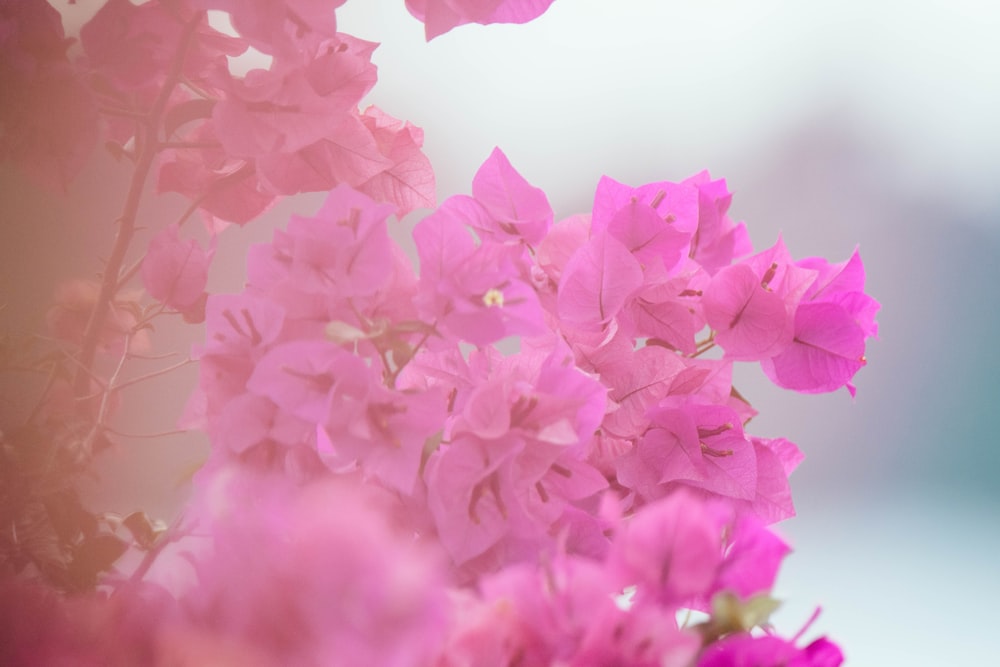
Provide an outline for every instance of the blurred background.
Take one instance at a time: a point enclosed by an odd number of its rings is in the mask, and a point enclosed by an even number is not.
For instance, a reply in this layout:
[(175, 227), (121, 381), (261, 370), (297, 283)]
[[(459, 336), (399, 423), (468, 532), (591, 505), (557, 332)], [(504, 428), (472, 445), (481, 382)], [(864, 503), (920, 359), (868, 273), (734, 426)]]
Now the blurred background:
[[(682, 179), (703, 169), (726, 179), (734, 196), (731, 216), (746, 221), (756, 248), (768, 247), (780, 232), (793, 255), (845, 260), (858, 245), (868, 270), (868, 291), (881, 301), (880, 338), (868, 347), (869, 364), (855, 379), (859, 394), (796, 396), (771, 386), (756, 366), (739, 371), (737, 386), (761, 413), (748, 429), (756, 435), (793, 439), (808, 457), (792, 479), (800, 516), (777, 527), (795, 546), (778, 582), (777, 596), (788, 601), (774, 619), (780, 630), (792, 635), (820, 604), (825, 611), (805, 637), (828, 634), (845, 648), (849, 666), (989, 663), (1000, 595), (1000, 438), (995, 434), (1000, 367), (1000, 79), (1000, 4), (968, 0), (842, 0), (836, 3), (640, 0), (557, 0), (546, 15), (525, 26), (464, 26), (425, 45), (422, 25), (407, 14), (401, 0), (351, 0), (337, 13), (340, 30), (382, 44), (374, 54), (380, 80), (368, 101), (425, 129), (425, 151), (436, 168), (439, 199), (470, 190), (473, 173), (496, 145), (524, 176), (547, 192), (558, 217), (589, 210), (595, 185), (602, 173), (629, 184)], [(41, 192), (3, 165), (0, 279), (8, 321), (29, 331), (38, 323), (58, 281), (95, 274), (94, 257), (106, 252), (128, 171), (100, 157), (73, 185), (66, 201)], [(137, 507), (168, 518), (188, 492), (183, 481), (204, 455), (204, 442), (167, 437), (135, 440), (112, 451), (89, 492), (95, 504), (126, 513)], [(264, 241), (293, 212), (312, 214), (323, 197), (316, 194), (282, 202), (262, 220), (229, 232), (213, 267), (212, 290), (240, 290), (246, 244)], [(139, 387), (131, 398), (144, 420), (129, 427), (147, 432), (172, 429), (195, 375), (186, 368), (164, 386)], [(174, 218), (184, 202), (167, 199), (148, 215)], [(180, 353), (197, 336), (164, 327), (155, 335), (176, 338)], [(179, 481), (167, 489), (150, 481), (166, 476)], [(402, 235), (421, 216), (418, 212), (400, 225)]]

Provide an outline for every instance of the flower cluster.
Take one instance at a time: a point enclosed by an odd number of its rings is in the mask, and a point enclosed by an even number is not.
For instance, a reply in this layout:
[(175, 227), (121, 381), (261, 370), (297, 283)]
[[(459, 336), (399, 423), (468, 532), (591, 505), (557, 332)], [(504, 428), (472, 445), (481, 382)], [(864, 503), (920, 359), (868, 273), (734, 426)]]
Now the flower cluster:
[[(419, 129), (360, 102), (376, 81), (372, 44), (338, 31), (335, 10), (344, 0), (108, 0), (80, 32), (81, 58), (71, 64), (58, 14), (42, 0), (0, 4), (0, 77), (26, 104), (2, 110), (0, 150), (39, 180), (66, 185), (100, 137), (116, 157), (132, 161), (135, 173), (100, 285), (78, 282), (62, 290), (47, 322), (72, 373), (50, 362), (50, 378), (25, 424), (0, 430), (1, 456), (17, 465), (18, 498), (0, 496), (0, 519), (14, 537), (0, 541), (0, 663), (451, 666), (508, 665), (719, 667), (744, 664), (837, 667), (843, 659), (838, 648), (823, 637), (804, 646), (776, 634), (767, 621), (776, 604), (768, 595), (788, 546), (766, 526), (795, 514), (787, 479), (803, 456), (793, 443), (748, 432), (755, 410), (732, 384), (734, 363), (753, 362), (778, 386), (808, 394), (853, 388), (880, 305), (864, 292), (864, 268), (857, 252), (844, 262), (793, 258), (782, 241), (755, 253), (744, 225), (730, 219), (727, 184), (706, 174), (634, 187), (601, 178), (590, 212), (557, 220), (544, 192), (524, 179), (497, 148), (473, 177), (470, 195), (450, 196), (413, 229), (417, 268), (390, 235), (391, 218), (434, 205), (434, 181)], [(118, 402), (119, 374), (128, 358), (150, 345), (150, 322), (165, 311), (205, 325), (205, 342), (196, 348), (200, 379), (184, 419), (207, 432), (212, 447), (182, 521), (166, 530), (140, 512), (124, 517), (90, 515), (73, 493), (38, 491), (18, 476), (53, 482), (28, 449), (60, 428), (85, 452), (109, 442), (108, 416)], [(330, 191), (316, 215), (296, 217), (248, 253), (246, 289), (236, 294), (208, 294), (208, 270), (223, 227), (253, 220), (278, 197), (305, 191)], [(552, 0), (406, 0), (431, 39), (465, 23), (524, 23), (545, 12)], [(147, 175), (159, 188), (193, 200), (184, 218), (155, 232), (142, 258), (125, 268)], [(6, 575), (36, 571), (69, 590), (104, 589), (68, 602)], [(190, 564), (193, 586), (178, 586), (153, 565), (162, 554)], [(181, 236), (181, 224), (198, 209), (209, 223), (209, 247)], [(126, 551), (141, 558), (130, 577), (101, 577)], [(252, 50), (264, 66), (238, 74), (231, 58)], [(140, 276), (151, 306), (121, 291), (133, 276)], [(109, 377), (95, 367), (97, 354), (119, 359)], [(38, 114), (56, 100), (72, 120)], [(227, 16), (232, 30), (220, 31), (210, 17)]]
[[(473, 178), (472, 196), (452, 196), (413, 229), (420, 270), (415, 273), (386, 230), (393, 209), (344, 186), (334, 190), (314, 217), (296, 217), (268, 243), (250, 250), (245, 292), (210, 297), (197, 406), (215, 448), (202, 479), (242, 469), (305, 480), (344, 475), (392, 493), (389, 513), (420, 541), (445, 552), (457, 607), (440, 664), (595, 664), (608, 659), (633, 664), (685, 664), (755, 651), (794, 654), (804, 664), (825, 664), (834, 649), (797, 649), (788, 641), (739, 635), (755, 623), (730, 625), (718, 610), (704, 635), (676, 623), (678, 609), (710, 610), (728, 600), (741, 608), (769, 590), (786, 546), (763, 525), (794, 515), (787, 478), (802, 456), (789, 440), (755, 437), (743, 429), (755, 411), (732, 385), (732, 365), (739, 360), (759, 361), (776, 383), (803, 391), (828, 391), (848, 384), (862, 363), (864, 340), (873, 334), (876, 302), (865, 294), (859, 255), (838, 266), (819, 259), (793, 261), (781, 243), (753, 255), (745, 229), (726, 215), (730, 197), (723, 183), (701, 174), (680, 183), (661, 182), (633, 188), (603, 178), (590, 214), (555, 222), (545, 194), (525, 181), (497, 149)], [(634, 586), (630, 608), (616, 607), (613, 597)], [(860, 349), (836, 343), (859, 339)]]
[[(216, 463), (232, 458), (279, 470), (359, 469), (365, 477), (400, 493), (418, 525), (429, 524), (458, 565), (484, 572), (552, 549), (555, 538), (566, 530), (582, 539), (579, 549), (604, 551), (583, 538), (603, 531), (594, 510), (599, 492), (611, 490), (629, 512), (682, 486), (772, 523), (794, 514), (786, 478), (802, 457), (791, 441), (750, 436), (743, 427), (755, 412), (731, 385), (733, 361), (758, 360), (777, 383), (800, 391), (827, 391), (846, 385), (863, 363), (864, 339), (873, 334), (876, 303), (864, 293), (859, 255), (837, 266), (820, 259), (793, 261), (782, 244), (738, 260), (751, 251), (745, 229), (725, 216), (729, 198), (723, 182), (700, 175), (680, 183), (660, 182), (632, 189), (606, 178), (598, 186), (592, 213), (555, 223), (545, 195), (525, 181), (496, 149), (473, 180), (473, 195), (449, 198), (413, 230), (421, 271), (417, 277), (386, 232), (391, 209), (345, 187), (333, 191), (315, 218), (296, 217), (272, 242), (250, 250), (246, 291), (240, 294), (209, 298), (208, 339), (201, 353), (203, 409)], [(504, 354), (497, 343), (520, 336), (520, 351)], [(717, 345), (722, 355), (703, 355)]]

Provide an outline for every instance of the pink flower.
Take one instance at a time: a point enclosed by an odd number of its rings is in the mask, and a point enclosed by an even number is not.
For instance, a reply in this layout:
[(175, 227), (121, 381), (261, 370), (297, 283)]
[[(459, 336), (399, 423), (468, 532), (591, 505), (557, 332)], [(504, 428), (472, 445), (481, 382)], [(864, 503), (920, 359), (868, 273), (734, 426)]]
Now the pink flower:
[(167, 652), (162, 650), (164, 637), (180, 624), (180, 611), (176, 602), (163, 590), (153, 585), (121, 586), (111, 598), (95, 593), (81, 593), (67, 597), (38, 584), (19, 580), (5, 573), (0, 579), (0, 663), (8, 667), (34, 667), (38, 665), (125, 665), (139, 661), (145, 664), (166, 664), (159, 661)]
[(513, 167), (499, 148), (495, 148), (477, 172), (472, 183), (472, 198), (458, 196), (468, 216), (467, 223), (483, 236), (497, 242), (516, 241), (521, 240), (530, 245), (536, 245), (544, 239), (552, 223), (553, 214), (545, 193), (528, 183)]
[(325, 423), (329, 418), (339, 424), (349, 420), (354, 413), (365, 409), (371, 381), (369, 369), (361, 359), (332, 343), (319, 340), (294, 340), (274, 346), (259, 360), (246, 384), (247, 389), (258, 395), (266, 397), (288, 413), (312, 423)]
[(585, 449), (603, 414), (605, 390), (597, 381), (576, 369), (564, 346), (551, 350), (527, 350), (510, 358), (486, 351), (471, 354), (465, 380), (454, 389), (454, 416), (445, 432), (446, 442), (429, 457), (425, 470), (429, 506), (444, 545), (457, 563), (473, 571), (489, 571), (505, 564), (531, 558), (533, 553), (552, 549), (551, 527), (565, 515), (573, 504), (593, 496), (608, 486), (605, 478), (585, 460)]
[(708, 647), (702, 654), (697, 664), (698, 667), (755, 667), (759, 665), (780, 665), (784, 667), (839, 667), (843, 662), (843, 656), (839, 648), (824, 637), (818, 639), (801, 649), (790, 642), (773, 635), (755, 637), (745, 633), (740, 633), (724, 638)]
[(609, 558), (609, 565), (617, 583), (622, 587), (633, 585), (638, 587), (637, 598), (655, 600), (678, 606), (687, 599), (707, 594), (711, 590), (723, 558), (720, 519), (705, 504), (688, 493), (681, 491), (646, 506), (626, 523), (614, 541)]
[(251, 475), (227, 468), (206, 483), (195, 505), (204, 518), (203, 528), (212, 531), (212, 549), (196, 561), (201, 584), (181, 599), (192, 628), (255, 650), (271, 664), (386, 665), (405, 667), (424, 665), (437, 650), (444, 631), (444, 585), (438, 559), (389, 522), (393, 506), (390, 497), (342, 481), (320, 480), (298, 488), (281, 477)]
[(727, 538), (728, 545), (724, 561), (719, 571), (714, 587), (715, 591), (726, 591), (736, 594), (739, 598), (744, 600), (756, 594), (770, 591), (774, 584), (780, 564), (791, 549), (784, 541), (773, 532), (767, 529), (761, 520), (751, 515), (742, 515), (735, 520), (731, 531)]
[(178, 226), (172, 225), (165, 228), (151, 240), (142, 264), (141, 273), (144, 286), (151, 296), (166, 305), (184, 314), (186, 321), (199, 322), (204, 319), (205, 301), (207, 297), (205, 290), (207, 282), (209, 265), (214, 254), (214, 245), (206, 252), (193, 240), (181, 241)]
[(375, 71), (369, 60), (374, 44), (351, 38), (330, 43), (329, 52), (309, 61), (307, 65), (297, 62), (286, 63), (277, 59), (271, 69), (253, 69), (242, 79), (225, 78), (222, 83), (227, 95), (215, 105), (212, 115), (218, 137), (227, 153), (234, 157), (257, 158), (270, 153), (293, 153), (335, 133), (344, 114), (354, 111), (361, 98), (375, 82)]
[(624, 244), (642, 265), (646, 273), (655, 276), (671, 274), (689, 253), (689, 247), (698, 225), (698, 189), (692, 185), (667, 182), (654, 182), (635, 188), (619, 183), (604, 175), (599, 182), (595, 194), (593, 209), (593, 232), (606, 230)]
[(348, 419), (337, 418), (333, 427), (325, 427), (319, 439), (321, 456), (328, 456), (327, 464), (334, 468), (342, 468), (356, 461), (366, 475), (406, 495), (412, 494), (419, 477), (426, 444), (441, 430), (446, 418), (446, 399), (438, 390), (394, 392), (379, 385), (373, 385), (365, 407)]
[(558, 312), (560, 319), (571, 325), (592, 329), (602, 328), (615, 318), (628, 299), (642, 284), (643, 279), (641, 266), (626, 246), (608, 233), (599, 233), (574, 253), (561, 273), (558, 292)]
[[(255, 161), (261, 177), (273, 191), (288, 195), (297, 193), (330, 190), (340, 184), (359, 187), (396, 166), (394, 161), (382, 153), (382, 146), (362, 119), (354, 112), (340, 114), (335, 125), (329, 134), (295, 152), (276, 152), (262, 155)], [(392, 197), (385, 200), (398, 204)]]
[(782, 352), (793, 342), (795, 312), (802, 295), (815, 277), (815, 272), (794, 265), (780, 238), (775, 246), (738, 264), (720, 270), (713, 277), (702, 299), (707, 322), (716, 332), (715, 340), (725, 350), (727, 358), (753, 361), (772, 357)]
[(523, 250), (516, 246), (502, 246), (492, 243), (476, 244), (464, 223), (459, 200), (450, 199), (416, 226), (413, 233), (421, 265), (421, 272), (417, 305), (422, 317), (436, 324), (442, 333), (478, 345), (485, 345), (514, 334), (535, 335), (543, 332), (542, 313), (536, 293), (521, 277), (526, 272)]
[[(277, 340), (283, 327), (286, 311), (277, 303), (247, 294), (234, 295), (212, 295), (206, 303), (206, 343), (194, 351), (200, 362), (199, 371), (199, 390), (204, 397), (204, 416), (211, 420), (217, 417), (233, 399), (246, 393), (246, 385), (257, 363)], [(242, 446), (236, 445), (234, 449), (241, 450)]]
[(710, 274), (714, 274), (721, 268), (730, 265), (733, 260), (745, 256), (753, 250), (745, 225), (741, 223), (734, 223), (727, 214), (732, 198), (723, 179), (713, 181), (706, 170), (685, 180), (682, 184), (696, 187), (698, 191), (698, 228), (692, 243), (692, 258)]
[(634, 438), (644, 433), (649, 423), (648, 410), (676, 390), (674, 384), (685, 368), (685, 364), (677, 354), (658, 346), (646, 346), (634, 351), (630, 350), (616, 359), (614, 363), (605, 362), (601, 368), (601, 378), (603, 383), (609, 386), (609, 411), (602, 424), (602, 428), (612, 435), (624, 438)]
[(548, 9), (554, 0), (407, 0), (406, 5), (410, 13), (425, 23), (425, 34), (428, 41), (447, 32), (457, 26), (469, 23), (489, 24), (494, 23), (525, 23), (538, 17)]
[(0, 160), (12, 160), (32, 179), (45, 186), (64, 190), (84, 165), (99, 137), (97, 105), (78, 72), (70, 64), (65, 52), (72, 40), (65, 38), (59, 12), (43, 0), (20, 0), (0, 4), (0, 87), (3, 91), (4, 101), (0, 106)]
[(693, 354), (697, 351), (696, 336), (705, 326), (705, 321), (699, 310), (699, 297), (707, 281), (707, 274), (695, 268), (691, 274), (682, 275), (642, 288), (626, 306), (622, 318), (622, 326), (636, 338), (650, 338), (663, 345), (686, 354)]
[(361, 116), (361, 120), (372, 134), (382, 155), (392, 166), (380, 171), (358, 186), (359, 190), (380, 201), (396, 204), (397, 215), (401, 216), (418, 208), (432, 208), (436, 201), (434, 172), (429, 160), (420, 149), (423, 144), (423, 131), (409, 122), (401, 121), (383, 112), (374, 106), (369, 106)]
[(195, 22), (194, 31), (184, 53), (183, 74), (191, 81), (204, 86), (227, 70), (226, 56), (240, 55), (248, 47), (244, 40), (225, 35), (211, 28), (204, 13), (200, 15), (182, 3), (154, 0), (138, 5), (122, 0), (108, 0), (81, 30), (81, 40), (85, 53), (87, 66), (105, 80), (105, 84), (124, 94), (142, 90), (150, 99), (157, 94), (178, 54), (188, 22)]
[[(185, 137), (196, 144), (205, 144), (205, 146), (179, 149), (164, 154), (157, 177), (157, 192), (177, 192), (198, 202), (199, 208), (209, 217), (228, 223), (244, 224), (254, 219), (273, 204), (277, 196), (257, 174), (255, 161), (233, 157), (219, 146), (214, 124), (210, 118), (193, 128)], [(209, 227), (215, 228), (219, 226), (215, 219)]]
[(346, 186), (340, 186), (329, 193), (314, 217), (293, 216), (286, 232), (276, 233), (274, 248), (287, 264), (287, 274), (298, 290), (308, 293), (353, 297), (370, 295), (382, 288), (389, 278), (386, 268), (393, 260), (386, 222), (393, 209), (390, 205), (377, 203), (370, 198)]
[(792, 343), (779, 354), (761, 361), (762, 368), (771, 380), (780, 386), (806, 393), (814, 393), (832, 391), (846, 385), (853, 397), (855, 390), (850, 381), (865, 363), (865, 340), (878, 334), (875, 316), (881, 305), (864, 292), (865, 272), (859, 255), (856, 250), (848, 261), (834, 265), (821, 258), (809, 258), (795, 263), (816, 272), (816, 278), (809, 286), (795, 314)]
[(252, 46), (265, 53), (275, 55), (294, 55), (337, 33), (336, 8), (343, 4), (345, 0), (284, 0), (277, 2), (270, 0), (190, 0), (193, 5), (206, 9), (223, 10), (229, 14), (232, 25)]

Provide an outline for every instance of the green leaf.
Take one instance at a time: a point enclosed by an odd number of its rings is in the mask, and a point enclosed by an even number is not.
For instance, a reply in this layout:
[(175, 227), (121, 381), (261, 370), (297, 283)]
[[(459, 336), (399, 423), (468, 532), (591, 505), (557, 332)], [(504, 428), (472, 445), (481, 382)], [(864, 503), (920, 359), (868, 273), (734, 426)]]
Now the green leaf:
[(694, 627), (703, 635), (705, 645), (726, 635), (738, 632), (746, 632), (755, 627), (767, 624), (772, 613), (780, 607), (780, 601), (765, 594), (755, 595), (744, 601), (730, 591), (717, 593), (711, 600), (712, 614), (711, 619)]

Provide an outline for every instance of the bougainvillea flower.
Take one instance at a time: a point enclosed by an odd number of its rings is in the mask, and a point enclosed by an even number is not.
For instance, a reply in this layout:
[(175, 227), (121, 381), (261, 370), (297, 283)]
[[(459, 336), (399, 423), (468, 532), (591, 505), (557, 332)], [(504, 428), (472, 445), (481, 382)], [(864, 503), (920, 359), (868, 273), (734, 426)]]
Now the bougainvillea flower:
[(234, 398), (226, 404), (216, 418), (212, 420), (210, 432), (213, 441), (228, 449), (234, 454), (238, 455), (265, 441), (274, 441), (287, 446), (292, 446), (306, 441), (315, 427), (307, 421), (294, 416), (290, 412), (280, 409), (271, 399), (252, 393), (245, 393)]
[(609, 558), (609, 565), (616, 581), (623, 586), (637, 585), (637, 597), (677, 604), (689, 598), (707, 593), (711, 588), (723, 558), (721, 538), (721, 524), (717, 516), (702, 502), (689, 493), (678, 491), (663, 499), (645, 506), (621, 528), (622, 534), (614, 540)]
[(484, 552), (498, 542), (509, 530), (508, 522), (511, 503), (510, 491), (502, 487), (498, 470), (502, 464), (524, 446), (523, 440), (508, 438), (487, 443), (470, 436), (457, 438), (433, 454), (425, 466), (424, 475), (428, 491), (427, 501), (443, 545), (457, 564), (461, 564)]
[(695, 335), (706, 325), (700, 313), (699, 302), (700, 288), (707, 275), (701, 272), (691, 276), (680, 276), (661, 283), (644, 287), (628, 302), (622, 317), (622, 326), (636, 338), (652, 338), (658, 343), (687, 354), (694, 354), (697, 350)]
[(418, 208), (432, 208), (436, 201), (434, 172), (429, 160), (421, 150), (423, 143), (423, 131), (409, 122), (401, 121), (371, 105), (361, 114), (361, 119), (374, 137), (382, 154), (392, 165), (359, 185), (358, 189), (376, 200), (395, 204), (400, 217)]
[(682, 184), (695, 186), (698, 190), (698, 228), (692, 243), (692, 257), (703, 269), (712, 274), (752, 251), (752, 245), (744, 223), (734, 223), (727, 214), (732, 198), (723, 179), (712, 181), (707, 170), (687, 179)]
[(392, 211), (391, 205), (378, 204), (366, 196), (346, 186), (340, 186), (329, 194), (316, 214), (310, 217), (293, 216), (285, 232), (275, 237), (282, 239), (288, 265), (288, 277), (304, 292), (329, 293), (351, 296), (371, 294), (381, 288), (389, 277), (385, 268), (391, 264), (391, 251), (386, 222)]
[(618, 461), (618, 476), (621, 483), (637, 492), (646, 500), (658, 498), (680, 485), (729, 500), (750, 501), (756, 498), (758, 483), (756, 453), (752, 441), (744, 435), (735, 412), (724, 406), (699, 404), (692, 401), (681, 408), (661, 407), (650, 411), (651, 424), (632, 450)]
[(471, 200), (467, 204), (473, 208), (477, 205), (482, 209), (470, 217), (469, 224), (484, 236), (499, 241), (523, 239), (526, 243), (535, 246), (545, 238), (553, 219), (553, 214), (547, 198), (543, 191), (529, 184), (513, 167), (499, 148), (494, 148), (487, 160), (482, 164), (473, 179)]
[(794, 265), (780, 239), (773, 247), (740, 263), (722, 269), (715, 274), (704, 294), (703, 304), (706, 320), (716, 333), (715, 340), (725, 350), (727, 358), (755, 361), (775, 356), (786, 349), (791, 343), (794, 336), (794, 319), (796, 310), (802, 295), (815, 278), (815, 271)]
[(843, 655), (837, 646), (825, 638), (819, 638), (803, 648), (797, 648), (794, 643), (773, 635), (767, 635), (756, 637), (746, 633), (738, 633), (722, 639), (709, 647), (703, 652), (696, 667), (749, 667), (753, 665), (781, 665), (785, 667), (839, 667), (843, 662)]
[(766, 439), (753, 437), (752, 441), (756, 463), (756, 488), (753, 499), (736, 503), (738, 509), (748, 511), (770, 524), (795, 516), (795, 511), (788, 476), (803, 456), (794, 444), (784, 439)]
[[(236, 397), (246, 393), (246, 384), (259, 360), (277, 339), (284, 325), (286, 312), (278, 303), (244, 293), (235, 295), (213, 295), (208, 298), (206, 306), (206, 343), (194, 349), (194, 356), (200, 360), (199, 390), (204, 398), (204, 405), (193, 404), (192, 408), (203, 410), (209, 420), (213, 419)], [(193, 419), (202, 416), (192, 414)]]
[(295, 56), (305, 51), (312, 51), (317, 43), (337, 34), (336, 8), (343, 4), (345, 0), (283, 0), (279, 3), (272, 0), (189, 0), (193, 5), (210, 10), (222, 10), (228, 13), (233, 28), (255, 48), (264, 53), (279, 56)]
[(327, 136), (295, 152), (278, 152), (262, 155), (256, 161), (258, 171), (261, 177), (273, 191), (288, 195), (299, 193), (330, 190), (340, 184), (358, 187), (396, 165), (381, 152), (379, 144), (368, 127), (352, 112), (344, 112), (340, 117), (339, 122)]
[(653, 206), (633, 200), (618, 210), (608, 224), (607, 231), (624, 244), (647, 272), (653, 274), (660, 273), (671, 274), (688, 255), (689, 244), (694, 230), (682, 230), (679, 225), (666, 222)]
[(649, 422), (647, 410), (671, 393), (674, 381), (685, 367), (684, 362), (674, 353), (659, 346), (646, 346), (619, 358), (618, 363), (605, 365), (601, 373), (602, 381), (610, 387), (609, 398), (612, 404), (602, 426), (609, 434), (627, 438), (643, 433)]
[(829, 392), (846, 385), (859, 369), (864, 366), (865, 338), (862, 329), (846, 310), (834, 304), (824, 303), (810, 303), (800, 305), (795, 314), (793, 339), (788, 347), (773, 357), (760, 361), (765, 373), (777, 385), (806, 393)]
[(200, 584), (182, 601), (192, 626), (260, 651), (270, 664), (394, 665), (401, 667), (425, 665), (438, 648), (446, 623), (444, 588), (438, 560), (413, 541), (412, 536), (390, 525), (389, 499), (371, 488), (363, 489), (344, 481), (320, 480), (299, 488), (283, 477), (253, 475), (228, 468), (215, 476), (194, 503), (212, 537), (211, 549), (196, 559)]
[(323, 341), (298, 340), (286, 342), (275, 346), (260, 359), (247, 383), (247, 389), (268, 398), (284, 410), (313, 423), (323, 423), (332, 418), (338, 425), (351, 418), (353, 412), (365, 410), (370, 382), (368, 367), (363, 360), (333, 344)]
[(554, 0), (406, 0), (406, 6), (413, 15), (425, 23), (425, 34), (428, 41), (449, 31), (457, 26), (469, 23), (489, 24), (494, 23), (525, 23), (536, 18), (545, 12)]
[(0, 160), (12, 160), (28, 176), (43, 186), (64, 190), (84, 165), (98, 139), (99, 133), (97, 106), (92, 94), (71, 66), (65, 52), (72, 40), (66, 38), (58, 11), (43, 0), (24, 0), (0, 4), (0, 87), (3, 91), (4, 101), (0, 106)]
[(193, 147), (176, 149), (164, 154), (157, 178), (157, 192), (177, 192), (197, 202), (198, 207), (210, 220), (210, 228), (215, 229), (227, 223), (244, 224), (254, 219), (273, 204), (277, 196), (257, 175), (255, 161), (235, 158), (226, 153), (218, 144), (214, 123), (209, 119), (194, 127), (187, 136), (193, 143)]
[(8, 569), (0, 579), (0, 663), (8, 667), (34, 667), (38, 665), (105, 665), (134, 663), (136, 659), (149, 660), (156, 664), (183, 664), (169, 660), (167, 650), (161, 651), (161, 642), (181, 625), (180, 604), (162, 588), (146, 583), (117, 589), (113, 597), (90, 591), (68, 596), (32, 580), (13, 577)]
[(810, 258), (796, 262), (799, 266), (816, 272), (816, 278), (808, 288), (795, 314), (793, 340), (787, 349), (769, 359), (762, 360), (761, 365), (766, 375), (779, 386), (806, 393), (831, 392), (845, 385), (853, 397), (855, 390), (850, 380), (865, 363), (865, 340), (878, 334), (875, 316), (881, 305), (864, 292), (865, 271), (859, 255), (856, 250), (848, 261), (834, 265), (821, 258)]
[(562, 271), (558, 293), (558, 309), (559, 317), (569, 323), (597, 328), (613, 319), (625, 304), (627, 299), (641, 286), (643, 278), (641, 266), (627, 247), (608, 233), (600, 233), (575, 252)]
[(295, 152), (333, 133), (337, 127), (340, 114), (351, 109), (336, 96), (321, 94), (314, 86), (304, 70), (297, 68), (285, 73), (273, 70), (253, 69), (243, 79), (231, 81), (226, 96), (214, 106), (213, 119), (218, 137), (228, 155), (244, 158), (253, 158), (273, 152)]
[[(126, 0), (108, 0), (81, 30), (81, 42), (85, 52), (87, 66), (122, 91), (133, 92), (139, 90), (153, 96), (174, 65), (181, 45), (185, 45), (182, 73), (190, 81), (204, 86), (217, 79), (227, 70), (227, 56), (237, 56), (247, 49), (245, 40), (220, 33), (210, 26), (204, 14), (200, 16), (180, 3), (171, 3), (155, 0), (137, 5)], [(184, 37), (189, 30), (192, 36)]]
[(731, 533), (727, 538), (728, 546), (714, 586), (714, 591), (728, 591), (745, 600), (758, 593), (770, 591), (774, 584), (780, 564), (791, 550), (788, 544), (772, 531), (768, 529), (760, 519), (752, 515), (744, 514), (735, 521)]
[(366, 475), (404, 494), (411, 494), (419, 476), (425, 444), (436, 434), (440, 432), (446, 417), (446, 401), (442, 392), (433, 389), (420, 392), (392, 392), (378, 385), (373, 385), (365, 407), (348, 420), (336, 419), (341, 428), (336, 430), (326, 427), (331, 449), (335, 455), (331, 467), (341, 467), (355, 460)]
[(602, 176), (596, 188), (592, 208), (593, 227), (595, 232), (607, 229), (614, 218), (620, 214), (622, 210), (638, 204), (652, 208), (664, 227), (671, 227), (681, 233), (693, 234), (699, 223), (699, 191), (695, 186), (685, 182), (679, 184), (666, 181), (649, 183), (638, 187), (633, 187), (619, 182), (607, 176)]
[(467, 228), (463, 228), (461, 211), (457, 211), (448, 199), (437, 211), (418, 223), (413, 234), (420, 260), (421, 272), (417, 304), (422, 316), (435, 323), (442, 332), (477, 345), (485, 345), (513, 334), (537, 334), (543, 332), (542, 313), (536, 293), (521, 277), (524, 265), (523, 252), (520, 248), (488, 244), (477, 245)]
[(165, 228), (151, 240), (142, 264), (141, 273), (144, 286), (151, 296), (166, 305), (184, 314), (189, 321), (199, 322), (204, 319), (205, 288), (207, 283), (209, 265), (214, 254), (214, 244), (207, 252), (194, 239), (182, 240), (179, 235), (179, 229), (175, 224)]

